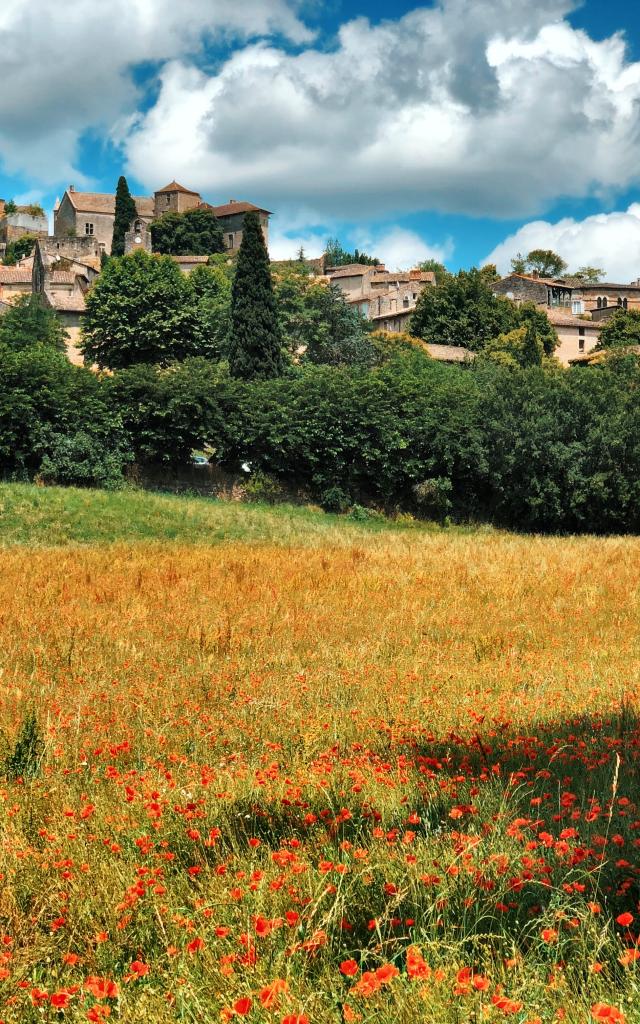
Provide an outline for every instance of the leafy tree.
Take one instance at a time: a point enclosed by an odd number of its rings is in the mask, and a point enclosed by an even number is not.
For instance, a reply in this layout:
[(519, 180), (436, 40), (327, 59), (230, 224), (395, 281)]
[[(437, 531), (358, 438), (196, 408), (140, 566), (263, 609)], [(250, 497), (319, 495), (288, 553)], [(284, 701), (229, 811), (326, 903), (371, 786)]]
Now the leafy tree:
[(640, 345), (640, 310), (634, 309), (617, 309), (612, 316), (605, 321), (602, 327), (598, 343), (596, 347), (598, 350), (621, 346)]
[(13, 266), (25, 257), (30, 256), (34, 249), (35, 243), (33, 236), (25, 235), (15, 241), (8, 244), (5, 251), (3, 263), (8, 266)]
[(21, 350), (37, 345), (42, 344), (62, 352), (66, 351), (67, 334), (54, 311), (45, 305), (39, 294), (22, 296), (14, 302), (4, 315), (0, 316), (0, 344), (14, 350)]
[(552, 356), (558, 344), (558, 335), (548, 318), (545, 311), (531, 302), (526, 302), (517, 307), (517, 316), (520, 324), (532, 327), (542, 346), (545, 356)]
[(480, 268), (480, 272), (488, 284), (492, 284), (501, 279), (501, 275), (498, 273), (496, 264), (485, 264)]
[(325, 257), (327, 266), (334, 267), (356, 264), (375, 266), (379, 266), (381, 261), (360, 251), (356, 248), (353, 253), (345, 250), (340, 242), (337, 238), (332, 238), (328, 240), (325, 250)]
[(131, 226), (137, 217), (137, 209), (133, 198), (130, 193), (126, 178), (121, 175), (117, 185), (115, 203), (115, 216), (111, 252), (112, 256), (123, 256), (125, 251), (125, 234), (130, 231)]
[(154, 252), (172, 255), (210, 255), (225, 252), (223, 229), (212, 211), (205, 208), (196, 208), (181, 214), (175, 213), (168, 213), (152, 223), (150, 228)]
[(600, 268), (589, 266), (583, 266), (578, 269), (573, 276), (588, 283), (599, 283), (603, 277), (605, 272)]
[(5, 205), (4, 212), (6, 215), (10, 215), (14, 214), (18, 212), (18, 207), (14, 200), (12, 199), (7, 201)]
[(560, 256), (553, 251), (548, 249), (534, 249), (528, 253), (526, 260), (526, 265), (529, 272), (537, 271), (541, 277), (559, 277), (566, 272), (568, 265)]
[(143, 251), (137, 251), (129, 256), (111, 258), (87, 297), (82, 334), (82, 350), (87, 361), (113, 369), (123, 368), (138, 363), (157, 363), (162, 365), (197, 354), (198, 336), (192, 289), (186, 277), (171, 257), (151, 255)]
[(515, 274), (524, 275), (527, 271), (527, 257), (519, 252), (515, 257), (511, 259), (511, 272)]
[(488, 341), (519, 326), (517, 307), (507, 299), (494, 296), (485, 274), (475, 268), (469, 271), (461, 271), (446, 278), (439, 287), (424, 289), (420, 295), (410, 324), (410, 333), (428, 342), (466, 347), (473, 351), (481, 351)]
[(283, 373), (285, 367), (277, 307), (270, 270), (269, 257), (258, 213), (253, 211), (245, 214), (243, 237), (238, 256), (232, 291), (232, 319), (229, 346), (229, 365), (232, 376), (247, 379), (275, 377)]
[(188, 277), (195, 307), (197, 348), (199, 354), (204, 357), (215, 360), (226, 358), (228, 351), (228, 344), (231, 322), (231, 302), (232, 280), (221, 266), (198, 266)]
[(522, 367), (541, 365), (544, 352), (543, 346), (533, 326), (529, 324), (500, 335), (489, 342), (484, 350), (484, 355), (503, 366)]
[(434, 259), (428, 259), (418, 264), (418, 269), (424, 272), (433, 272), (435, 275), (436, 285), (439, 285), (450, 276), (450, 271), (440, 262)]

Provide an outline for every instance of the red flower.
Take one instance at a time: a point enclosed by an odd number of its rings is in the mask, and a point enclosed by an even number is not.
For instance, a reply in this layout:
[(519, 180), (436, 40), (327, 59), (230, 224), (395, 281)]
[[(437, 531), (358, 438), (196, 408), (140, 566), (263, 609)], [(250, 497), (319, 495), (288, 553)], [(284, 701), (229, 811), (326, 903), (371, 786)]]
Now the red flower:
[(252, 1006), (252, 999), (249, 997), (242, 997), (233, 1004), (233, 1009), (237, 1015), (246, 1016), (250, 1011)]
[(623, 927), (627, 927), (631, 925), (634, 919), (633, 915), (629, 912), (625, 912), (617, 916), (616, 921), (619, 925)]
[(344, 960), (340, 965), (340, 972), (344, 975), (348, 977), (352, 977), (356, 975), (359, 971), (359, 967), (357, 963), (354, 959)]
[(626, 1018), (617, 1008), (603, 1003), (597, 1003), (591, 1007), (591, 1012), (594, 1018), (598, 1021), (614, 1022), (614, 1024), (626, 1024)]

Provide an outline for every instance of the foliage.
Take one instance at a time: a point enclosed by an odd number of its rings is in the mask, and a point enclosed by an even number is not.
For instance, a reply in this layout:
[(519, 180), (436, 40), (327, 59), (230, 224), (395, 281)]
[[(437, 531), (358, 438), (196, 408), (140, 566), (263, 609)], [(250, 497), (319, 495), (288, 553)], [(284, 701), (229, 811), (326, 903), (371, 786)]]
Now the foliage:
[(431, 272), (435, 274), (436, 284), (438, 286), (444, 282), (451, 273), (442, 263), (434, 259), (427, 259), (418, 264), (418, 269), (424, 272)]
[(223, 402), (229, 381), (221, 367), (202, 358), (192, 358), (165, 368), (145, 365), (134, 366), (116, 373), (106, 384), (110, 402), (119, 413), (137, 462), (176, 465), (187, 463), (193, 450), (207, 447), (216, 448), (224, 431)]
[(327, 243), (325, 250), (326, 267), (335, 267), (356, 264), (370, 266), (378, 266), (382, 263), (378, 258), (370, 256), (363, 252), (360, 252), (357, 248), (352, 252), (345, 250), (340, 242), (337, 238), (330, 238)]
[(544, 351), (542, 345), (531, 326), (522, 326), (511, 331), (500, 335), (496, 339), (492, 339), (486, 346), (483, 354), (503, 366), (514, 366), (527, 367), (541, 364)]
[(119, 480), (130, 455), (119, 414), (112, 407), (103, 381), (89, 370), (71, 365), (64, 355), (49, 346), (41, 344), (18, 350), (0, 347), (0, 477), (32, 477), (44, 472), (49, 480), (90, 485), (112, 485)]
[(5, 203), (4, 212), (6, 215), (10, 215), (14, 214), (18, 212), (18, 207), (14, 200), (10, 199)]
[(199, 354), (214, 360), (226, 358), (228, 351), (229, 336), (231, 325), (231, 305), (232, 279), (225, 268), (215, 264), (208, 266), (199, 266), (190, 274), (188, 279), (194, 302), (196, 321), (196, 346)]
[(605, 349), (620, 346), (640, 344), (640, 311), (633, 309), (628, 310), (620, 308), (615, 311), (612, 316), (604, 321), (600, 333), (597, 349)]
[(100, 366), (117, 369), (140, 363), (156, 363), (162, 365), (197, 354), (200, 339), (192, 290), (185, 276), (171, 257), (150, 255), (142, 250), (123, 257), (111, 258), (88, 295), (82, 330), (82, 350), (87, 360)]
[(244, 218), (243, 237), (238, 256), (232, 291), (231, 329), (229, 343), (229, 363), (231, 374), (236, 377), (246, 379), (257, 379), (275, 377), (283, 373), (285, 366), (277, 307), (271, 275), (269, 257), (258, 213), (249, 211)]
[(31, 255), (34, 249), (35, 241), (32, 235), (25, 235), (20, 238), (7, 244), (3, 260), (5, 266), (14, 266), (21, 260)]
[(37, 294), (28, 294), (18, 298), (0, 318), (0, 345), (17, 351), (36, 345), (45, 345), (62, 352), (66, 350), (67, 335), (63, 326), (53, 310), (46, 306), (41, 296)]
[(195, 255), (210, 255), (225, 252), (223, 229), (212, 210), (204, 208), (196, 208), (182, 213), (168, 213), (153, 222), (150, 227), (154, 252), (178, 256)]
[(575, 271), (573, 276), (588, 283), (599, 283), (603, 277), (605, 273), (603, 269), (591, 266), (584, 266)]
[(131, 195), (126, 178), (121, 175), (117, 185), (115, 200), (115, 215), (111, 251), (111, 255), (117, 257), (123, 256), (125, 252), (125, 234), (130, 231), (138, 215), (135, 202)]
[(422, 512), (431, 518), (443, 521), (452, 510), (451, 496), (453, 489), (451, 481), (447, 478), (433, 477), (422, 481), (413, 485), (413, 493), (416, 503)]
[(14, 748), (7, 757), (4, 764), (4, 774), (9, 780), (27, 779), (35, 777), (39, 774), (44, 753), (44, 742), (38, 720), (34, 711), (30, 710), (25, 717), (15, 743)]
[(522, 274), (536, 272), (543, 277), (559, 277), (563, 275), (568, 267), (567, 263), (554, 251), (546, 249), (533, 249), (524, 257), (520, 252), (511, 261), (512, 272)]
[(437, 288), (425, 288), (420, 295), (410, 325), (410, 333), (428, 342), (465, 347), (473, 351), (481, 351), (488, 341), (518, 326), (517, 307), (507, 299), (493, 295), (489, 282), (483, 272), (474, 268), (469, 271), (463, 271), (448, 276)]
[(294, 357), (299, 355), (302, 361), (316, 364), (372, 366), (377, 360), (376, 350), (369, 339), (370, 326), (357, 309), (349, 304), (338, 286), (315, 281), (305, 272), (296, 269), (282, 271), (276, 279), (275, 292), (284, 346)]

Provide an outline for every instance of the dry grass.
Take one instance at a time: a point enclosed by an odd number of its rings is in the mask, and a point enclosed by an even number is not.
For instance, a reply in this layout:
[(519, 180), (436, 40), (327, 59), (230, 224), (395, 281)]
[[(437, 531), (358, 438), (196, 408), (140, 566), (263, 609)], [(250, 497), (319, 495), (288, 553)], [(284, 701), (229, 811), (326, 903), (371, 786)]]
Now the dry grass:
[[(307, 544), (131, 545), (6, 550), (0, 554), (0, 724), (10, 753), (29, 708), (35, 709), (46, 743), (39, 775), (3, 782), (0, 917), (6, 963), (0, 970), (0, 1018), (5, 1022), (111, 1020), (138, 1022), (249, 1020), (428, 1022), (557, 1021), (640, 1020), (640, 987), (635, 959), (639, 890), (638, 727), (640, 541), (391, 532), (361, 535), (339, 546), (322, 536)], [(615, 923), (623, 912), (634, 915), (629, 925)]]

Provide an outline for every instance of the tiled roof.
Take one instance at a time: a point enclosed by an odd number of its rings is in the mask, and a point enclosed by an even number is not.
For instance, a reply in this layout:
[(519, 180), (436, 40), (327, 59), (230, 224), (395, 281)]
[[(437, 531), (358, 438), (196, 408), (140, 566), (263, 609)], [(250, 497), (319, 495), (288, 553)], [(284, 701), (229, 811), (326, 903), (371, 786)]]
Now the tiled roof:
[(73, 286), (75, 283), (76, 274), (65, 271), (53, 271), (50, 276), (50, 283), (62, 285), (69, 285)]
[(209, 261), (209, 256), (203, 255), (173, 255), (172, 258), (176, 263), (193, 264), (201, 264), (206, 265)]
[(426, 343), (425, 347), (431, 357), (439, 361), (448, 362), (464, 362), (468, 360), (472, 360), (476, 358), (475, 353), (463, 347)]
[[(115, 195), (98, 193), (81, 193), (74, 190), (66, 193), (76, 212), (110, 215), (115, 215)], [(142, 217), (154, 217), (155, 202), (153, 197), (133, 197), (138, 215)]]
[(387, 311), (376, 315), (369, 318), (373, 321), (392, 319), (413, 314), (415, 310), (415, 306), (404, 308), (393, 311)]
[(435, 284), (435, 274), (432, 272), (424, 272), (409, 271), (405, 272), (391, 273), (384, 272), (380, 273), (376, 272), (372, 280), (372, 284), (381, 283), (391, 283), (395, 282), (404, 283), (416, 282), (421, 283), (431, 283)]
[(212, 206), (209, 204), (200, 204), (204, 207), (212, 210), (217, 218), (222, 218), (238, 214), (250, 212), (260, 212), (270, 214), (272, 212), (248, 202), (240, 201), (235, 201), (218, 206)]
[(569, 326), (586, 328), (592, 331), (598, 331), (601, 329), (599, 324), (582, 318), (556, 308), (545, 308), (545, 312), (552, 325), (557, 326)]
[(157, 190), (156, 194), (171, 193), (179, 193), (199, 196), (199, 193), (188, 189), (174, 180), (168, 185), (161, 189)]
[(0, 284), (8, 285), (11, 284), (30, 284), (32, 279), (32, 272), (29, 268), (24, 268), (0, 266)]
[(368, 273), (373, 274), (377, 269), (370, 265), (351, 264), (335, 268), (327, 268), (325, 272), (328, 277), (332, 280), (341, 278), (357, 276), (363, 276)]

